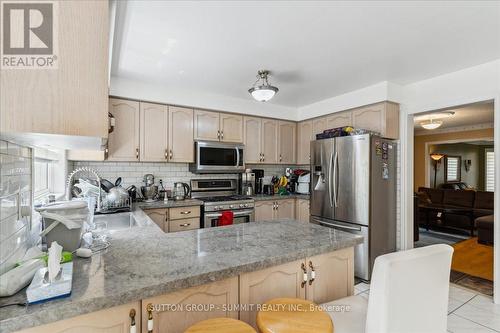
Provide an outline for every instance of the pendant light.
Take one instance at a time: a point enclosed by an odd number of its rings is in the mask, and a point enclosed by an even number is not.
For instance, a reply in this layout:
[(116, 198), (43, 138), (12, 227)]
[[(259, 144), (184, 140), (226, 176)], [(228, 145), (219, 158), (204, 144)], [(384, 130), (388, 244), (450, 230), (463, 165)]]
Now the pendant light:
[(252, 87), (248, 91), (252, 96), (256, 100), (262, 102), (270, 101), (274, 96), (279, 90), (277, 87), (273, 86), (268, 83), (268, 79), (269, 71), (265, 70), (258, 70), (257, 80)]
[(433, 130), (439, 128), (442, 124), (443, 122), (439, 120), (435, 120), (431, 119), (430, 120), (423, 122), (420, 125), (425, 129), (429, 130)]

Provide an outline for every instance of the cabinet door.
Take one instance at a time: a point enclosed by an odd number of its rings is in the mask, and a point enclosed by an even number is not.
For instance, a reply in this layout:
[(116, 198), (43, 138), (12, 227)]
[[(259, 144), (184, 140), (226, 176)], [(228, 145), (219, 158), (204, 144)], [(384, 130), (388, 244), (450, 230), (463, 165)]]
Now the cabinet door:
[(326, 117), (321, 117), (323, 118), (319, 118), (312, 120), (313, 124), (313, 140), (315, 140), (316, 136), (316, 134), (320, 134), (321, 133), (325, 130), (328, 129), (328, 123)]
[(190, 163), (194, 162), (194, 134), (193, 109), (171, 106), (169, 106), (169, 135), (169, 162), (179, 162)]
[(244, 134), (245, 154), (244, 158), (246, 163), (261, 163), (261, 157), (262, 149), (261, 151), (262, 129), (262, 119), (254, 117), (244, 117)]
[(219, 120), (219, 113), (217, 112), (204, 111), (200, 110), (194, 110), (194, 128), (195, 132), (194, 139), (196, 140), (200, 140), (219, 141), (220, 137)]
[(352, 112), (350, 111), (346, 111), (348, 112), (343, 112), (335, 113), (327, 117), (327, 126), (329, 129), (332, 128), (342, 127), (349, 126), (353, 126), (352, 121)]
[(274, 219), (275, 207), (275, 202), (273, 201), (256, 201), (255, 204), (255, 221), (259, 222), (260, 221), (270, 221)]
[[(109, 45), (109, 12), (108, 1), (57, 1), (58, 9), (58, 30), (53, 34), (58, 41), (58, 49), (54, 55), (58, 58), (57, 68), (33, 68), (8, 70), (7, 66), (1, 68), (0, 81), (0, 133), (15, 132), (39, 133), (108, 138), (108, 73)], [(41, 54), (44, 58), (50, 56)]]
[(296, 160), (296, 124), (293, 122), (289, 122), (279, 121), (278, 148), (279, 146), (279, 163), (284, 164), (295, 164)]
[(168, 232), (167, 213), (167, 209), (145, 209), (144, 211), (148, 216), (150, 218), (165, 232)]
[(384, 104), (381, 103), (376, 104), (359, 108), (352, 111), (353, 123), (353, 127), (360, 129), (364, 129), (376, 132), (382, 134), (385, 128), (384, 124), (385, 112)]
[(285, 199), (283, 200), (277, 200), (276, 218), (282, 219), (287, 218), (294, 219), (295, 217), (295, 200), (293, 199)]
[[(190, 326), (200, 321), (212, 318), (223, 317), (238, 319), (238, 311), (232, 311), (226, 306), (226, 309), (222, 308), (226, 305), (232, 305), (234, 309), (238, 303), (238, 277), (232, 278), (182, 290), (164, 295), (142, 300), (142, 322), (144, 323), (142, 332), (147, 333), (148, 304), (153, 305), (153, 333), (183, 333)], [(206, 305), (207, 310), (212, 306), (216, 307), (210, 311), (199, 311), (186, 309), (192, 305)], [(173, 311), (167, 307), (163, 307), (159, 306), (154, 308), (155, 305), (163, 305), (161, 304), (184, 306), (184, 309), (177, 308), (178, 311)]]
[(148, 103), (140, 102), (140, 161), (157, 162), (165, 162), (168, 158), (167, 150), (168, 144), (167, 129), (168, 131), (168, 115), (167, 106), (159, 104)]
[[(276, 298), (296, 298), (305, 299), (305, 288), (301, 284), (303, 277), (303, 273), (301, 266), (305, 262), (301, 260), (296, 261), (254, 272), (246, 273), (240, 275), (240, 281), (239, 285), (240, 295), (240, 304), (262, 304), (271, 299)], [(248, 307), (248, 311), (240, 311), (240, 319), (256, 328), (256, 311), (255, 307)]]
[(310, 213), (309, 200), (303, 199), (297, 199), (296, 204), (296, 219), (301, 222), (309, 222), (310, 220)]
[(302, 165), (310, 163), (310, 141), (313, 140), (313, 131), (312, 127), (313, 121), (304, 121), (299, 123), (297, 127), (298, 131), (297, 148), (297, 164)]
[(262, 119), (262, 143), (263, 163), (270, 164), (278, 164), (278, 121), (269, 119)]
[(31, 328), (16, 332), (19, 333), (121, 333), (130, 332), (131, 322), (131, 310), (135, 311), (136, 332), (141, 332), (141, 303), (138, 301), (99, 311), (67, 319), (44, 325)]
[(349, 296), (353, 294), (354, 276), (354, 252), (352, 247), (333, 252), (307, 258), (306, 262), (309, 273), (313, 268), (315, 272), (315, 280), (307, 284), (306, 297), (317, 304), (328, 302), (344, 297)]
[(220, 140), (226, 142), (230, 142), (243, 143), (243, 116), (239, 115), (220, 113), (220, 127), (221, 135)]
[(191, 230), (199, 229), (200, 227), (200, 219), (201, 218), (198, 217), (194, 218), (184, 219), (174, 220), (170, 220), (168, 224), (168, 232), (175, 232)]
[(109, 112), (115, 117), (115, 126), (113, 131), (109, 135), (108, 143), (109, 153), (108, 160), (113, 161), (139, 161), (139, 123), (140, 113), (139, 102), (110, 98), (109, 101)]

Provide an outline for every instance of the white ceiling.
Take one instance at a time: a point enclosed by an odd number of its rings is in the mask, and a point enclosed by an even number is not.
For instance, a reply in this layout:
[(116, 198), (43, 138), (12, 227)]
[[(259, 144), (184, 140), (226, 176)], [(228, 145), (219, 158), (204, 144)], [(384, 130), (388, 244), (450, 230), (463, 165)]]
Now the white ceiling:
[[(491, 102), (486, 102), (484, 103), (478, 103), (454, 109), (447, 109), (446, 112), (454, 112), (455, 114), (450, 117), (439, 119), (444, 122), (439, 129), (439, 130), (451, 128), (470, 127), (481, 125), (491, 125), (494, 121), (494, 104)], [(416, 119), (414, 123), (416, 132), (425, 132), (431, 134), (434, 130), (426, 130), (421, 128), (420, 124), (426, 116), (433, 117), (431, 116), (435, 113), (431, 112), (425, 114), (419, 115), (418, 119)]]
[(500, 58), (500, 2), (496, 1), (354, 1), (315, 2), (311, 1), (207, 1), (203, 2), (153, 1), (119, 1), (111, 75), (189, 91), (193, 93), (200, 92), (246, 99), (251, 99), (246, 90), (253, 84), (258, 69), (272, 70), (271, 83), (279, 87), (280, 92), (270, 103), (284, 106), (299, 107), (383, 81), (388, 81), (402, 85), (483, 63)]

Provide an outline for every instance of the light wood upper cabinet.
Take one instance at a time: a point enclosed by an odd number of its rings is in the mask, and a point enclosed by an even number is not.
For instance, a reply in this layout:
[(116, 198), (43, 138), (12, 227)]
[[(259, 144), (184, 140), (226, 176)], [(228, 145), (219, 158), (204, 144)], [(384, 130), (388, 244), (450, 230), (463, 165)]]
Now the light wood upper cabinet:
[(260, 221), (269, 221), (274, 219), (275, 204), (274, 201), (256, 201), (255, 204), (255, 221), (259, 222)]
[(109, 154), (108, 159), (111, 161), (139, 161), (140, 141), (140, 130), (139, 126), (140, 122), (140, 111), (139, 102), (112, 98), (109, 98), (109, 112), (115, 117), (115, 126), (113, 131), (109, 135), (108, 144)]
[(279, 129), (278, 138), (279, 157), (278, 161), (282, 164), (294, 164), (296, 161), (296, 123), (293, 122), (279, 121), (278, 125)]
[(169, 147), (169, 162), (180, 162), (189, 163), (194, 162), (194, 138), (193, 140), (194, 133), (193, 114), (193, 110), (188, 108), (169, 106), (169, 125), (168, 129)]
[[(258, 271), (240, 275), (240, 281), (239, 285), (240, 295), (240, 304), (262, 304), (271, 299), (276, 298), (297, 298), (304, 299), (306, 291), (305, 286), (302, 286), (303, 272), (301, 266), (305, 261), (300, 260)], [(240, 311), (240, 320), (248, 323), (256, 328), (256, 310), (254, 306), (250, 311)]]
[(263, 155), (263, 159), (262, 162), (268, 164), (278, 164), (278, 121), (270, 119), (262, 119), (262, 138), (261, 142), (262, 146), (261, 150)]
[(315, 272), (315, 279), (307, 285), (306, 298), (317, 304), (328, 302), (333, 300), (352, 295), (353, 293), (354, 271), (354, 251), (352, 247), (333, 252), (311, 257), (306, 259), (307, 268), (311, 271), (313, 268)]
[(316, 134), (321, 134), (324, 130), (328, 129), (328, 124), (326, 116), (321, 118), (317, 118), (312, 120), (313, 125), (313, 133), (314, 141)]
[(355, 128), (368, 130), (380, 133), (380, 135), (387, 138), (396, 139), (399, 137), (399, 108), (398, 104), (387, 102), (384, 102), (366, 106), (352, 110), (352, 121)]
[(220, 132), (219, 128), (220, 122), (219, 113), (215, 112), (199, 110), (194, 110), (194, 128), (195, 132), (194, 139), (196, 140), (200, 140), (219, 141), (220, 137)]
[(168, 127), (168, 109), (166, 105), (140, 102), (140, 161), (157, 162), (165, 162), (168, 158), (168, 137), (167, 133)]
[[(233, 309), (238, 303), (238, 277), (227, 279), (200, 286), (186, 289), (164, 295), (142, 300), (142, 321), (144, 324), (142, 328), (142, 333), (148, 333), (147, 327), (148, 313), (148, 305), (156, 305), (160, 304), (185, 306), (188, 305), (200, 305), (215, 306), (215, 309), (208, 311), (188, 311), (188, 309), (173, 311), (167, 307), (163, 308), (159, 307), (155, 308), (152, 312), (153, 318), (153, 333), (183, 333), (190, 326), (200, 321), (212, 318), (223, 317), (238, 319), (238, 312), (234, 311), (224, 311), (229, 309), (228, 305), (233, 305)], [(226, 309), (222, 308), (226, 305)]]
[(297, 124), (298, 129), (297, 148), (297, 164), (310, 164), (310, 143), (313, 138), (313, 121), (304, 121)]
[(232, 114), (220, 113), (220, 127), (219, 125), (220, 133), (220, 141), (227, 142), (232, 142), (239, 143), (243, 142), (243, 116), (239, 115)]
[(244, 155), (245, 163), (261, 163), (262, 153), (261, 149), (262, 143), (261, 144), (262, 137), (262, 119), (255, 117), (247, 117), (245, 116), (243, 120), (244, 124), (244, 135), (245, 153)]
[(58, 1), (58, 28), (55, 37), (58, 41), (57, 59), (57, 69), (0, 69), (0, 132), (5, 133), (13, 132), (22, 133), (41, 133), (108, 138), (108, 96), (109, 18), (108, 1)]
[(297, 199), (296, 202), (296, 219), (301, 222), (309, 222), (310, 220), (310, 201), (305, 199)]
[(348, 126), (353, 126), (352, 121), (352, 114), (349, 110), (345, 112), (340, 112), (332, 114), (326, 118), (327, 122), (327, 127), (328, 129)]
[(138, 301), (107, 309), (67, 319), (44, 325), (31, 328), (16, 332), (19, 333), (125, 333), (131, 331), (131, 318), (130, 316), (132, 309), (135, 313), (136, 332), (141, 332), (141, 303)]
[(295, 199), (285, 199), (283, 200), (277, 200), (276, 203), (277, 205), (275, 214), (275, 218), (280, 219), (287, 218), (294, 219), (295, 217)]

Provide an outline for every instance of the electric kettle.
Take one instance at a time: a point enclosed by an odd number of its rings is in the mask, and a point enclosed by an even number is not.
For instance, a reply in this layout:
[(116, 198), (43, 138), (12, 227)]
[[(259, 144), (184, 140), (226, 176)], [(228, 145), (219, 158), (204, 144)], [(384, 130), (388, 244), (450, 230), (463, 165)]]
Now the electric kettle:
[(176, 182), (175, 184), (174, 182), (173, 194), (174, 200), (184, 200), (185, 198), (190, 196), (191, 190), (190, 186), (186, 183), (180, 182)]

